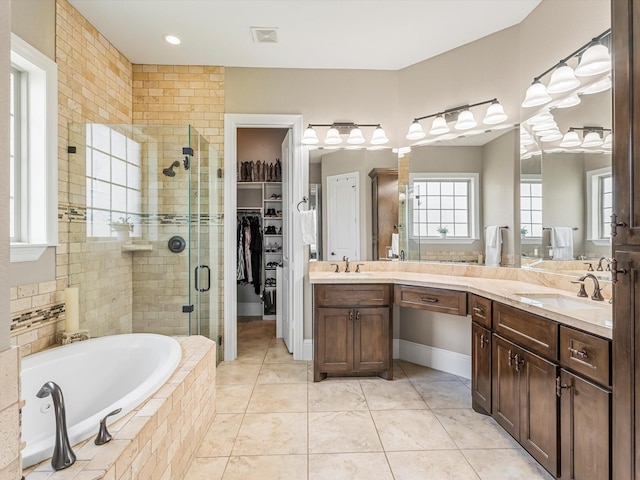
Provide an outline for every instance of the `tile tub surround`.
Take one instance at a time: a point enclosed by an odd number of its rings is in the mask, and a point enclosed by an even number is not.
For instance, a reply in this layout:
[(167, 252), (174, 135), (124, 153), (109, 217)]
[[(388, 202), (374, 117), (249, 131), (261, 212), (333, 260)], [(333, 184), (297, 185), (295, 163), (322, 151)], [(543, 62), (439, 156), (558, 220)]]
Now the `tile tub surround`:
[(184, 355), (177, 369), (168, 381), (144, 403), (122, 419), (109, 426), (109, 430), (113, 435), (113, 440), (106, 445), (95, 446), (92, 438), (73, 447), (78, 459), (73, 467), (54, 473), (48, 460), (29, 470), (26, 479), (31, 480), (81, 479), (85, 480), (98, 479), (115, 480), (146, 479), (181, 480), (186, 477), (186, 471), (215, 414), (216, 370), (216, 343), (202, 336), (178, 337)]
[(19, 380), (18, 376), (19, 366), (19, 353), (17, 348), (12, 347), (0, 352), (0, 385), (4, 386), (0, 390), (0, 479), (19, 479), (21, 474), (21, 467), (19, 443), (20, 432), (19, 417), (20, 404), (19, 399)]
[[(609, 303), (576, 298), (577, 286), (571, 282), (576, 277), (551, 273), (529, 271), (518, 269), (462, 265), (397, 262), (362, 262), (361, 270), (365, 275), (338, 273), (334, 273), (330, 262), (310, 262), (309, 281), (313, 283), (389, 283), (431, 287), (469, 292), (531, 312), (562, 324), (568, 325), (607, 338), (612, 339), (612, 309)], [(560, 309), (548, 306), (542, 307), (522, 303), (520, 293), (537, 294), (558, 294), (584, 301), (592, 309)], [(605, 299), (610, 298), (611, 286), (610, 282), (600, 281)], [(587, 292), (591, 291), (592, 285), (586, 281)], [(342, 270), (345, 262), (339, 262)]]

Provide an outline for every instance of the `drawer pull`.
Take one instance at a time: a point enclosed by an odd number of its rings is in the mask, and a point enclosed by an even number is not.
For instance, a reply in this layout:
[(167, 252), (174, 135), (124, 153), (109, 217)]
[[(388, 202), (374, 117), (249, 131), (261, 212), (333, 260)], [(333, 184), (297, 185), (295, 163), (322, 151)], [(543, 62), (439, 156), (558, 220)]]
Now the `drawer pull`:
[(476, 314), (481, 316), (485, 316), (485, 313), (484, 308), (476, 306), (473, 309), (473, 310)]
[(361, 317), (361, 315), (360, 311), (357, 311), (356, 314), (356, 321), (359, 321)]
[(440, 300), (438, 298), (428, 297), (419, 297), (422, 302), (429, 303), (436, 303)]
[(349, 314), (349, 322), (352, 322), (353, 320), (353, 311), (350, 311)]
[(508, 350), (508, 366), (511, 367), (513, 366), (513, 360), (512, 351), (510, 350)]
[(571, 347), (569, 347), (569, 351), (572, 355), (573, 356), (582, 357), (580, 358), (586, 359), (588, 358), (588, 354), (586, 350), (577, 350)]
[(569, 389), (570, 387), (569, 385), (563, 384), (561, 382), (561, 377), (557, 375), (556, 380), (556, 393), (557, 397), (561, 397), (563, 388), (564, 389)]
[(516, 372), (520, 372), (521, 368), (523, 367), (525, 363), (524, 359), (520, 358), (519, 354), (516, 354), (514, 358), (515, 362), (515, 368)]
[(480, 338), (480, 347), (484, 349), (486, 345), (490, 344), (489, 343), (489, 339), (484, 335), (486, 334), (482, 334)]

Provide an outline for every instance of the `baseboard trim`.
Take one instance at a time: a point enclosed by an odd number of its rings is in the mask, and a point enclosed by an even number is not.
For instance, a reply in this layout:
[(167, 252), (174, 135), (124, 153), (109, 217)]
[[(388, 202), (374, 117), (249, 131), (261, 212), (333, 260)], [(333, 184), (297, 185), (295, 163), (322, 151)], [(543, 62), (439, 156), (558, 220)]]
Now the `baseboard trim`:
[[(394, 339), (394, 357), (403, 360), (432, 368), (438, 370), (453, 374), (469, 379), (471, 378), (471, 356), (409, 341), (400, 339)], [(398, 343), (398, 354), (396, 357), (396, 340)]]
[(393, 341), (393, 347), (392, 345), (393, 351), (393, 359), (400, 359), (400, 339), (394, 338)]
[(304, 339), (303, 344), (303, 360), (306, 361), (313, 361), (314, 358), (313, 353), (313, 339)]

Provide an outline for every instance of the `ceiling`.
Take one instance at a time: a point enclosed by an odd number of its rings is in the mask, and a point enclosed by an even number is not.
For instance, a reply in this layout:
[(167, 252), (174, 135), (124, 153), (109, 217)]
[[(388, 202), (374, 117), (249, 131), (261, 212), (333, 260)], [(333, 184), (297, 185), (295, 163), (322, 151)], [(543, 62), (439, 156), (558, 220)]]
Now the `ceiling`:
[[(514, 25), (522, 21), (542, 0), (70, 0), (71, 4), (134, 64), (209, 65), (241, 67), (398, 70)], [(250, 27), (277, 28), (278, 43), (255, 43)], [(164, 34), (175, 34), (183, 40), (180, 46), (171, 46), (163, 40)]]

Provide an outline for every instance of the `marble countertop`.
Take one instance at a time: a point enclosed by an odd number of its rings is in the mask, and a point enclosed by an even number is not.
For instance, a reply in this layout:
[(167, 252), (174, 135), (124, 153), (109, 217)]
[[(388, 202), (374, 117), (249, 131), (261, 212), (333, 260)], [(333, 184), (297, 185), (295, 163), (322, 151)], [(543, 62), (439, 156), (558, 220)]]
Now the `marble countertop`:
[[(493, 278), (394, 271), (369, 271), (361, 273), (337, 273), (322, 271), (309, 271), (310, 284), (386, 283), (428, 287), (464, 291), (522, 309), (543, 317), (608, 339), (612, 339), (612, 306), (606, 300), (602, 302), (594, 301), (589, 298), (580, 298), (568, 291), (516, 280), (494, 279)], [(558, 297), (566, 299), (572, 306), (564, 307), (536, 304), (526, 298), (526, 294)], [(585, 305), (582, 309), (578, 304)]]

